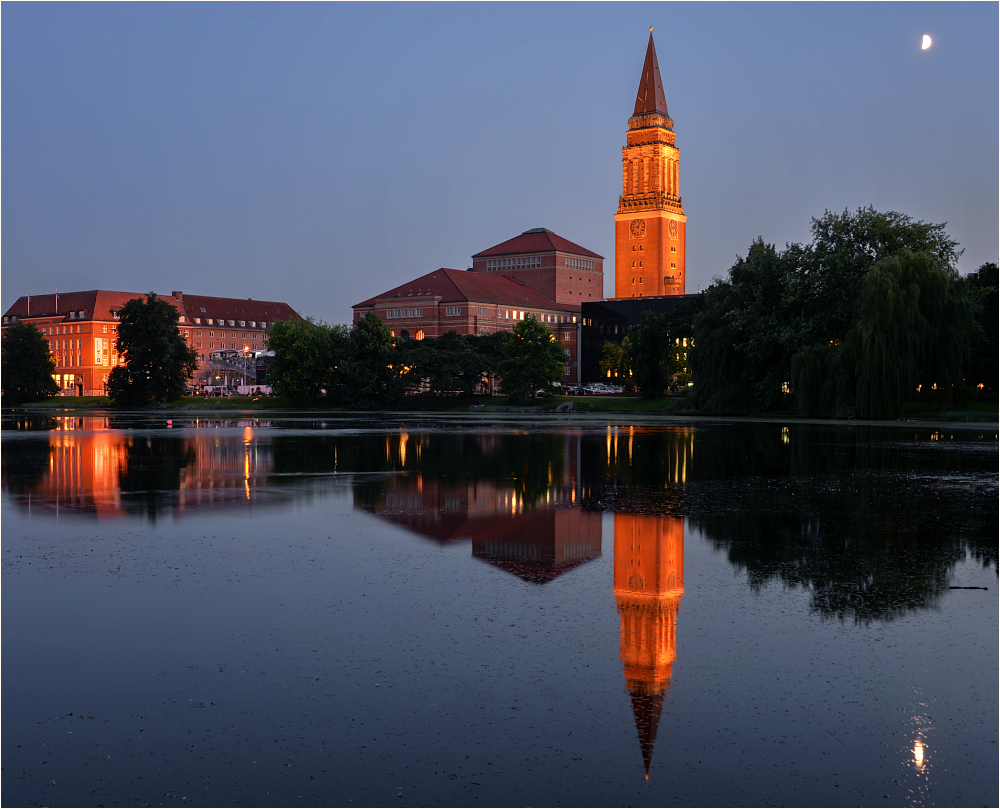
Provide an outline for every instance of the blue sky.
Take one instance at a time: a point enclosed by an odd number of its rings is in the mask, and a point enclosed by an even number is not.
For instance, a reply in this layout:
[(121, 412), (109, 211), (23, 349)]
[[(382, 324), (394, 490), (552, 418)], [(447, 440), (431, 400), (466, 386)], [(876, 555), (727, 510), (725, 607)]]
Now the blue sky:
[[(810, 216), (868, 205), (942, 223), (965, 250), (959, 269), (966, 273), (998, 257), (998, 5), (994, 3), (286, 4), (2, 4), (2, 308), (23, 294), (98, 288), (240, 296), (287, 301), (300, 312), (330, 322), (348, 322), (352, 304), (441, 266), (465, 269), (472, 254), (533, 227), (545, 227), (606, 257), (605, 293), (613, 292), (614, 216), (620, 191), (620, 159), (651, 24), (681, 157), (680, 186), (688, 219), (688, 291), (725, 273), (757, 236), (777, 245), (809, 239)], [(918, 47), (925, 32), (935, 40), (927, 52)]]

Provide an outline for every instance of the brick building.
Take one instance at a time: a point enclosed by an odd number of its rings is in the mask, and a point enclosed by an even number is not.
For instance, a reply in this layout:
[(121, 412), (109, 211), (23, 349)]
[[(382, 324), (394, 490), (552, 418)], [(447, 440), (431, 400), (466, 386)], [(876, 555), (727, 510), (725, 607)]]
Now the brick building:
[(479, 335), (512, 330), (517, 321), (533, 317), (552, 331), (566, 354), (563, 383), (568, 385), (580, 382), (579, 334), (581, 302), (602, 300), (603, 294), (603, 257), (571, 242), (544, 228), (536, 228), (474, 255), (472, 268), (466, 271), (442, 268), (355, 305), (353, 309), (355, 322), (369, 311), (374, 312), (384, 321), (394, 336), (417, 340), (438, 337), (449, 331)]
[[(38, 327), (47, 341), (56, 366), (55, 379), (63, 395), (103, 395), (109, 374), (119, 360), (115, 346), (119, 313), (126, 301), (145, 296), (139, 293), (102, 290), (22, 296), (3, 314), (3, 327), (15, 320), (29, 322)], [(189, 295), (176, 291), (162, 298), (178, 309), (180, 334), (198, 354), (200, 366), (207, 363), (212, 352), (223, 350), (261, 350), (265, 347), (267, 326), (275, 320), (300, 319), (299, 315), (285, 303), (244, 299)]]
[(394, 337), (419, 340), (438, 337), (449, 331), (464, 335), (483, 335), (501, 331), (512, 331), (518, 321), (533, 317), (552, 331), (566, 354), (564, 384), (575, 384), (579, 378), (578, 356), (579, 304), (559, 303), (515, 277), (442, 268), (355, 305), (354, 320), (358, 320), (368, 312), (373, 312), (381, 318)]
[(474, 255), (472, 271), (502, 273), (519, 279), (556, 301), (579, 304), (583, 302), (603, 299), (603, 257), (544, 228), (535, 228)]

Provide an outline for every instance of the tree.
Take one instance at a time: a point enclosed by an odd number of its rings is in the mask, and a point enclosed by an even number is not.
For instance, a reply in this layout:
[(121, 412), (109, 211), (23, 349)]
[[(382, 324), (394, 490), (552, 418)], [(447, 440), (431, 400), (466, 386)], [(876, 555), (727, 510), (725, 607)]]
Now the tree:
[(149, 293), (144, 301), (141, 297), (127, 301), (119, 313), (118, 337), (115, 343), (121, 363), (113, 369), (108, 380), (108, 393), (116, 404), (124, 406), (142, 406), (154, 401), (167, 401), (181, 396), (189, 379), (197, 367), (197, 354), (184, 340), (178, 327), (179, 311), (154, 293)]
[(2, 374), (3, 396), (7, 403), (18, 404), (39, 401), (57, 394), (58, 388), (52, 376), (55, 372), (55, 363), (50, 354), (48, 345), (37, 326), (16, 319), (3, 333), (2, 344)]
[(380, 318), (373, 312), (369, 312), (356, 322), (351, 333), (344, 363), (345, 369), (344, 377), (345, 391), (348, 400), (353, 406), (365, 409), (376, 409), (398, 404), (409, 390), (416, 388), (420, 381), (419, 373), (408, 362), (404, 351), (400, 348)]
[(659, 316), (647, 311), (642, 313), (640, 323), (629, 330), (627, 362), (631, 370), (633, 383), (644, 398), (656, 398), (662, 395), (675, 371), (673, 359), (675, 355), (670, 346), (670, 336), (663, 316)]
[(968, 276), (966, 280), (975, 323), (971, 339), (971, 353), (965, 378), (968, 384), (975, 387), (981, 386), (984, 391), (996, 392), (998, 388), (998, 348), (997, 344), (999, 303), (998, 298), (998, 266), (996, 262), (984, 264)]
[[(795, 394), (800, 414), (814, 416), (850, 416), (859, 406), (867, 414), (897, 412), (903, 394), (926, 378), (928, 387), (944, 388), (946, 400), (965, 359), (970, 312), (954, 266), (960, 252), (941, 224), (927, 224), (895, 212), (881, 213), (870, 207), (812, 219), (812, 241), (806, 245), (790, 244), (781, 252), (757, 239), (745, 258), (738, 258), (726, 279), (717, 279), (706, 292), (703, 311), (694, 317), (696, 348), (692, 363), (696, 380), (695, 405), (704, 412), (737, 413), (766, 411), (780, 404), (787, 389)], [(903, 324), (907, 317), (921, 335), (915, 336)]]
[(336, 363), (334, 352), (334, 330), (339, 327), (331, 327), (307, 319), (303, 320), (274, 321), (268, 329), (267, 347), (273, 354), (270, 365), (269, 382), (277, 394), (297, 403), (314, 402), (325, 388), (331, 371)]
[(965, 287), (953, 269), (942, 265), (936, 257), (927, 252), (915, 253), (905, 250), (877, 262), (863, 278), (857, 316), (848, 337), (849, 354), (855, 365), (857, 415), (864, 417), (894, 417), (899, 415), (904, 400), (911, 390), (938, 388), (945, 403), (951, 403), (953, 386), (959, 381), (972, 327), (972, 315)]
[(528, 318), (516, 324), (500, 366), (503, 393), (511, 398), (534, 397), (538, 390), (555, 391), (555, 382), (563, 378), (566, 356), (551, 332), (534, 318)]

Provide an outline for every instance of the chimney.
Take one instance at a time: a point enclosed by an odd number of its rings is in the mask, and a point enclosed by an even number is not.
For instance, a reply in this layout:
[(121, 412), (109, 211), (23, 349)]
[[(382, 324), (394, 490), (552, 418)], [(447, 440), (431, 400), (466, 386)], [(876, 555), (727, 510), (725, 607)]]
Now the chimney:
[(177, 301), (183, 302), (183, 295), (182, 291), (174, 291), (173, 290), (172, 295)]

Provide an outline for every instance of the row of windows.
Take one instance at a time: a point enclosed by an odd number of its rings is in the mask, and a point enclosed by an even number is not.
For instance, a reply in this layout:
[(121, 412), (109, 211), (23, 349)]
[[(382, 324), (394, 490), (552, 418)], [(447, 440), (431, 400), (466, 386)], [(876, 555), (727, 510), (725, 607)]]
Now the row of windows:
[[(671, 285), (676, 283), (676, 279), (672, 276), (664, 276), (663, 281), (664, 285)], [(636, 277), (632, 277), (632, 284), (637, 284), (635, 283), (643, 284), (643, 277), (639, 276), (637, 281)], [(671, 265), (672, 267), (675, 265)]]
[[(206, 324), (209, 325), (228, 326), (233, 327), (237, 325), (237, 321), (232, 319), (228, 320), (220, 318), (205, 318)], [(255, 321), (238, 320), (239, 327), (245, 327), (267, 329), (267, 322), (263, 321), (259, 322)], [(197, 325), (201, 325), (203, 318), (195, 317), (192, 321)], [(185, 323), (185, 317), (181, 316), (178, 321)], [(204, 311), (204, 307), (200, 308)]]
[(565, 260), (565, 266), (580, 269), (592, 270), (595, 269), (595, 262), (591, 260), (580, 259), (571, 257), (567, 257)]
[(487, 268), (493, 270), (500, 270), (512, 268), (537, 267), (541, 266), (541, 256), (527, 256), (525, 257), (516, 257), (488, 260), (487, 263)]

